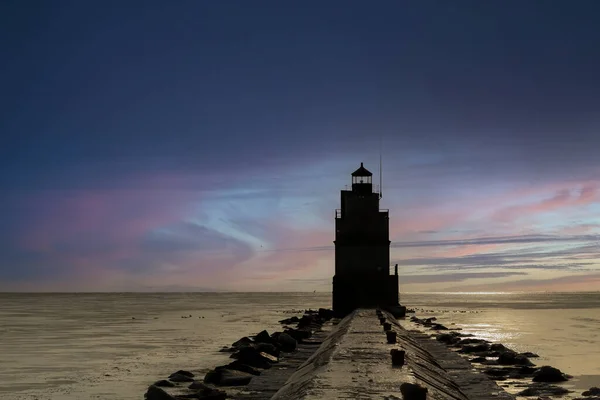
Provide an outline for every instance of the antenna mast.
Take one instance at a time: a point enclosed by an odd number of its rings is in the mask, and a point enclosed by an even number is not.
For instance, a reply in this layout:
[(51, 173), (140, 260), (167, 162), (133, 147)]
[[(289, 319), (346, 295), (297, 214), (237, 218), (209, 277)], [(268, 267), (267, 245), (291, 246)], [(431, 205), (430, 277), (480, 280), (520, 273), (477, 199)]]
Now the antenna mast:
[(379, 191), (379, 199), (383, 198), (382, 197), (382, 136), (380, 133), (380, 151), (379, 170), (379, 176), (380, 180)]

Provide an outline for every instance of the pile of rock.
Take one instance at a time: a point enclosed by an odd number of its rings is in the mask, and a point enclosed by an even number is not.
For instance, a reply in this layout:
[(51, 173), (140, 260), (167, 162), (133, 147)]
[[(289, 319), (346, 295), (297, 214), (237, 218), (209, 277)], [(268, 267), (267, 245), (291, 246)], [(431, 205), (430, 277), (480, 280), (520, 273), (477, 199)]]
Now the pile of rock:
[(600, 400), (600, 388), (596, 387), (592, 387), (588, 390), (582, 393), (583, 399), (579, 398), (574, 400)]
[[(567, 381), (571, 377), (558, 369), (550, 366), (536, 367), (530, 359), (538, 357), (536, 353), (526, 352), (520, 353), (513, 350), (500, 343), (493, 343), (483, 339), (478, 339), (468, 335), (453, 331), (436, 334), (436, 339), (454, 350), (467, 356), (471, 363), (480, 364), (485, 374), (491, 379), (497, 381), (503, 381), (509, 379), (526, 379), (530, 384), (522, 385), (527, 388), (518, 393), (519, 396), (547, 396), (560, 395), (570, 392), (565, 388), (550, 384)], [(411, 321), (424, 326), (434, 327), (437, 323), (435, 317), (423, 319), (412, 317)]]
[[(148, 400), (164, 400), (187, 399), (222, 400), (227, 398), (226, 392), (211, 387), (195, 380), (194, 378), (194, 374), (188, 371), (180, 370), (169, 376), (168, 380), (159, 380), (149, 387), (144, 397)], [(177, 386), (176, 383), (188, 383), (187, 387), (191, 393), (182, 395), (173, 396), (166, 392), (162, 387), (173, 387)]]
[(432, 330), (438, 330), (436, 331), (445, 330), (461, 330), (461, 328), (449, 328), (441, 324), (434, 322), (438, 319), (435, 317), (431, 317), (423, 319), (417, 318), (416, 316), (412, 316), (410, 319), (412, 323), (413, 322), (419, 324), (423, 326), (428, 327)]
[[(265, 370), (271, 368), (273, 364), (278, 363), (281, 353), (290, 353), (296, 350), (297, 344), (309, 339), (315, 330), (320, 329), (322, 325), (333, 317), (333, 310), (323, 309), (317, 310), (306, 310), (302, 317), (295, 316), (279, 322), (285, 325), (283, 331), (270, 334), (265, 329), (253, 337), (242, 337), (231, 345), (220, 350), (222, 352), (232, 352), (231, 357), (235, 360), (225, 365), (219, 366), (208, 372), (201, 381), (196, 380), (192, 372), (181, 370), (170, 375), (168, 379), (156, 382), (148, 388), (144, 398), (148, 400), (199, 399), (224, 399), (228, 396), (225, 391), (215, 388), (219, 387), (230, 387), (247, 385), (253, 377), (259, 375)], [(162, 387), (170, 387), (185, 388), (180, 384), (188, 384), (187, 388), (191, 392), (180, 395), (171, 395)], [(297, 326), (287, 326), (293, 324)]]

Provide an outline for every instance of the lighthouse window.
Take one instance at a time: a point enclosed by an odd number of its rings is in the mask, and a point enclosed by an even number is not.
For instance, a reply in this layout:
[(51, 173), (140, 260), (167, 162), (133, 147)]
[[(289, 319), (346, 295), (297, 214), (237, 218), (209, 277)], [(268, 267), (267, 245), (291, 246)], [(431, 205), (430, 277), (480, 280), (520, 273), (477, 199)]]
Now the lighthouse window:
[(367, 176), (355, 176), (357, 177), (353, 177), (353, 184), (364, 184), (362, 183), (370, 184), (371, 182), (371, 177)]

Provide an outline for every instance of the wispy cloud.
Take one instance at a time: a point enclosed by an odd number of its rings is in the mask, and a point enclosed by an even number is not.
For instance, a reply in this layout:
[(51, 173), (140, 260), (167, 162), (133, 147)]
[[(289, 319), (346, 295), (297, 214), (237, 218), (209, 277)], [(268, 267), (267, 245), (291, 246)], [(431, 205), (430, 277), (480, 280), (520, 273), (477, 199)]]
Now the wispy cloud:
[(525, 272), (476, 272), (466, 273), (461, 272), (457, 273), (432, 274), (410, 275), (406, 275), (401, 277), (402, 284), (423, 283), (433, 283), (456, 282), (460, 282), (472, 279), (490, 279), (512, 277), (512, 276), (527, 275)]
[(499, 221), (512, 221), (521, 217), (529, 217), (536, 214), (563, 209), (570, 207), (581, 207), (600, 201), (598, 189), (598, 184), (584, 186), (578, 190), (563, 189), (557, 192), (553, 197), (545, 199), (535, 203), (531, 203), (512, 206), (501, 209), (494, 213), (492, 219)]
[(537, 291), (541, 290), (552, 291), (576, 291), (597, 290), (600, 280), (600, 273), (587, 273), (583, 274), (579, 273), (549, 278), (534, 278), (515, 280), (500, 282), (490, 282), (447, 287), (441, 290), (458, 291), (493, 291), (497, 290), (506, 291), (526, 291), (530, 290)]
[[(458, 246), (472, 246), (487, 245), (491, 244), (495, 245), (516, 244), (546, 243), (563, 242), (596, 242), (600, 241), (600, 234), (591, 234), (589, 235), (573, 235), (569, 236), (549, 235), (525, 235), (503, 236), (494, 236), (454, 240), (450, 239), (442, 240), (429, 240), (402, 242), (392, 242), (389, 247), (396, 248), (431, 247)], [(312, 247), (295, 247), (274, 249), (268, 251), (283, 251), (287, 252), (296, 251), (325, 251), (332, 250), (335, 246), (316, 246)]]

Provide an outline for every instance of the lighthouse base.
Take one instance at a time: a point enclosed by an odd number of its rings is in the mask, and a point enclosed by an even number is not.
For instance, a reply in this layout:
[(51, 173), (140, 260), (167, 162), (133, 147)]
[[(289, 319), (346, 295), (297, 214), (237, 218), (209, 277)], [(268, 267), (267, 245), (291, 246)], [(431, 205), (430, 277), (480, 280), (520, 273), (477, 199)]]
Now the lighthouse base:
[(365, 275), (339, 276), (337, 275), (333, 277), (333, 307), (334, 313), (338, 316), (344, 316), (358, 308), (367, 308), (378, 307), (389, 310), (397, 318), (404, 316), (406, 308), (399, 305), (398, 279), (398, 275), (385, 275), (381, 276)]

